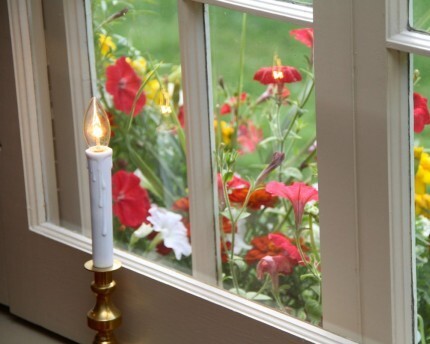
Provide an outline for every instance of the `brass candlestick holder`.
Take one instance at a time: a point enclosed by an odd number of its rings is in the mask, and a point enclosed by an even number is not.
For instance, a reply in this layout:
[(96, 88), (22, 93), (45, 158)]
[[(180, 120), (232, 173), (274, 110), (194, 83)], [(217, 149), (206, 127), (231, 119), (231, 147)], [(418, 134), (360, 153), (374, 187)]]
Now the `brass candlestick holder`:
[(91, 288), (97, 297), (96, 304), (93, 309), (89, 311), (87, 315), (88, 325), (91, 329), (98, 331), (94, 339), (93, 344), (117, 344), (113, 331), (120, 326), (122, 319), (121, 313), (113, 304), (111, 300), (111, 293), (115, 290), (116, 284), (112, 277), (112, 272), (121, 268), (121, 263), (115, 259), (113, 266), (108, 268), (98, 268), (94, 267), (92, 259), (84, 264), (84, 266), (89, 271), (94, 272), (94, 280), (91, 285)]

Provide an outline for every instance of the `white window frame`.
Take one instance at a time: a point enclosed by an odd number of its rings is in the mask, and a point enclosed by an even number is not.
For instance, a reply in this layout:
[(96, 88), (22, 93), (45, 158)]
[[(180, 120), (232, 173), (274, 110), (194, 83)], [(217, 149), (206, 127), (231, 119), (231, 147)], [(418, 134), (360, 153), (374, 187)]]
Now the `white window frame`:
[[(411, 343), (415, 330), (413, 308), (414, 298), (411, 283), (414, 271), (412, 241), (411, 187), (410, 130), (407, 115), (409, 110), (407, 52), (430, 56), (430, 38), (423, 34), (407, 31), (407, 0), (333, 0), (315, 1), (314, 9), (270, 0), (178, 0), (180, 20), (181, 54), (186, 112), (195, 116), (187, 121), (188, 169), (191, 209), (191, 223), (201, 230), (193, 232), (193, 278), (115, 249), (115, 254), (126, 268), (310, 341), (320, 343), (384, 342), (397, 343)], [(205, 36), (203, 3), (219, 6), (316, 28), (315, 52), (317, 121), (321, 214), (321, 245), (323, 268), (324, 330), (307, 324), (273, 310), (231, 294), (218, 288), (216, 255), (218, 238), (214, 233), (216, 200), (212, 152), (213, 140), (210, 135), (211, 111), (209, 71), (206, 59), (209, 46)], [(44, 46), (40, 1), (8, 0), (13, 48), (30, 230), (89, 253), (91, 239), (58, 226), (58, 212), (50, 123), (40, 114), (48, 110), (49, 98), (47, 80), (43, 67), (46, 57), (30, 49), (37, 43), (39, 48)], [(75, 126), (78, 168), (85, 171), (84, 144), (80, 137), (82, 117), (91, 90), (86, 47), (82, 40), (85, 23), (83, 2), (63, 0), (68, 47), (73, 106), (76, 117)], [(83, 234), (89, 234), (88, 196), (85, 173), (79, 180)], [(205, 202), (197, 202), (195, 189), (208, 196)], [(386, 9), (390, 20), (380, 20)], [(377, 34), (367, 35), (368, 30)]]

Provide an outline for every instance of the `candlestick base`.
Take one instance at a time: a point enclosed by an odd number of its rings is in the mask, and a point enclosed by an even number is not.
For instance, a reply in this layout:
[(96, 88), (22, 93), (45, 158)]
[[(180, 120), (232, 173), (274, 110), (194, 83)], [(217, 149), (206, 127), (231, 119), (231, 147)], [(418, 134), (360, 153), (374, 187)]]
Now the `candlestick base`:
[(120, 326), (122, 319), (121, 313), (113, 304), (111, 300), (111, 295), (116, 287), (116, 283), (112, 277), (112, 272), (121, 268), (121, 263), (115, 259), (113, 266), (108, 268), (100, 268), (94, 267), (92, 259), (84, 264), (84, 266), (89, 271), (94, 272), (94, 280), (91, 285), (91, 288), (97, 297), (96, 304), (93, 309), (88, 312), (87, 316), (88, 326), (92, 329), (98, 331), (94, 339), (93, 344), (117, 344), (113, 331)]

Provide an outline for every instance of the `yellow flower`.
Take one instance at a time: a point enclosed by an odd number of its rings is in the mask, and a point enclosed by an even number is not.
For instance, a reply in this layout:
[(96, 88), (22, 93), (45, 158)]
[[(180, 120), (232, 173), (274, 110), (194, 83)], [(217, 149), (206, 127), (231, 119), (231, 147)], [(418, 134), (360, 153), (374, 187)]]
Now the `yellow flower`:
[(155, 105), (162, 105), (164, 100), (163, 95), (161, 91), (161, 86), (158, 80), (154, 79), (148, 82), (145, 87), (145, 92), (147, 99), (152, 100)]
[(132, 67), (136, 72), (142, 76), (146, 71), (147, 67), (147, 63), (146, 59), (142, 57), (138, 57), (137, 59), (133, 60), (131, 58), (127, 57), (126, 60)]
[(423, 154), (424, 148), (422, 147), (414, 147), (414, 158), (418, 160), (420, 160), (421, 156), (422, 152)]
[(422, 194), (420, 195), (416, 194), (415, 197), (415, 209), (416, 215), (422, 215), (428, 218), (430, 218), (430, 195), (428, 194)]
[(112, 56), (112, 52), (116, 50), (116, 44), (113, 42), (111, 37), (103, 34), (99, 34), (99, 43), (101, 52), (103, 56), (110, 57)]
[(425, 184), (430, 184), (430, 155), (422, 151), (418, 167), (415, 177), (416, 180), (420, 181)]
[[(221, 125), (222, 141), (227, 145), (231, 143), (231, 139), (234, 132), (234, 131), (233, 127), (228, 124), (227, 122), (223, 121), (221, 121)], [(215, 119), (214, 124), (215, 130), (217, 130), (218, 124), (218, 123)]]

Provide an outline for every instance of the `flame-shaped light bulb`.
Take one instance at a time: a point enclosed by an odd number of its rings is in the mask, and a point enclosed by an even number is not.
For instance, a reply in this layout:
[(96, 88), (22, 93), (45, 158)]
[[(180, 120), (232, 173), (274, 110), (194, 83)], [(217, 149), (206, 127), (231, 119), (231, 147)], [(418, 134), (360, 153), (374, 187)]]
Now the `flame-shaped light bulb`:
[(96, 98), (94, 96), (90, 102), (85, 115), (84, 120), (84, 136), (87, 144), (90, 149), (94, 151), (104, 151), (109, 143), (111, 133), (109, 120), (107, 115), (103, 108)]

